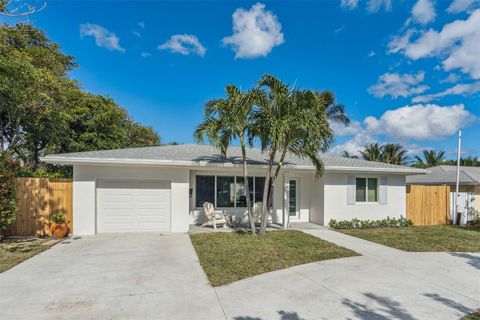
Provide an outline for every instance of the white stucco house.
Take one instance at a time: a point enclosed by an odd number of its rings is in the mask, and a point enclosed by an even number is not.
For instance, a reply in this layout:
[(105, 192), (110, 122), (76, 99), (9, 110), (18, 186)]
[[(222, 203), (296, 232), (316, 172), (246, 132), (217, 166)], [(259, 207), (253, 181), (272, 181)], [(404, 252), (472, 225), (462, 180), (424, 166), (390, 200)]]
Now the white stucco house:
[[(110, 232), (185, 232), (196, 219), (205, 201), (214, 202), (215, 208), (233, 214), (245, 215), (246, 195), (243, 184), (240, 149), (235, 147), (230, 148), (226, 158), (221, 157), (216, 149), (208, 145), (187, 144), (48, 155), (41, 159), (47, 163), (73, 166), (73, 216), (74, 234), (83, 235)], [(378, 219), (405, 216), (406, 200), (406, 175), (426, 173), (424, 170), (403, 166), (339, 157), (321, 156), (326, 170), (320, 179), (315, 179), (315, 168), (309, 160), (288, 156), (285, 167), (280, 174), (280, 180), (275, 187), (271, 219), (273, 223), (283, 224), (286, 220), (327, 225), (331, 218), (342, 220), (356, 218), (364, 219)], [(250, 186), (249, 195), (254, 202), (261, 201), (266, 166), (265, 155), (258, 149), (248, 149)]]

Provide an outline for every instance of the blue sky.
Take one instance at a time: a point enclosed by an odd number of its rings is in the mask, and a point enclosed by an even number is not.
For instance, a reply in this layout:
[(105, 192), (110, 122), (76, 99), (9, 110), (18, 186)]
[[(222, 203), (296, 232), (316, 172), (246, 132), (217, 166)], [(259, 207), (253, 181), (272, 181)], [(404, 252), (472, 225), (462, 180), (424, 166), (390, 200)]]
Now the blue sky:
[(72, 74), (88, 91), (111, 96), (138, 121), (153, 126), (165, 142), (175, 141), (185, 143), (193, 142), (192, 129), (201, 121), (203, 104), (209, 99), (223, 96), (225, 84), (233, 83), (247, 90), (263, 73), (271, 73), (288, 83), (304, 88), (333, 91), (352, 120), (350, 128), (336, 127), (336, 145), (331, 152), (340, 153), (343, 149), (355, 153), (363, 144), (374, 141), (401, 143), (414, 153), (425, 147), (452, 151), (456, 148), (456, 130), (463, 129), (465, 155), (480, 156), (480, 10), (479, 0), (434, 1), (344, 0), (340, 1), (289, 1), (263, 2), (209, 1), (176, 2), (158, 1), (134, 2), (96, 1), (50, 1), (44, 10), (29, 17), (29, 21), (44, 30), (49, 38), (60, 44), (65, 53), (75, 56), (79, 66)]

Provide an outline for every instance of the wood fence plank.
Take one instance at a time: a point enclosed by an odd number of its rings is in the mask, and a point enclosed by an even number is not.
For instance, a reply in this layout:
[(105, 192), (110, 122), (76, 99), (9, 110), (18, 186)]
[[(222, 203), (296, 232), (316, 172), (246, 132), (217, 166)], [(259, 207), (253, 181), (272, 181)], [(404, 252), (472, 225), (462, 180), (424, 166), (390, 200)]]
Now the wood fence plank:
[(448, 224), (450, 221), (450, 186), (411, 185), (410, 184), (407, 188), (406, 205), (407, 211), (406, 215), (407, 219), (411, 219), (415, 225), (427, 225)]
[(23, 178), (16, 178), (17, 189), (18, 209), (16, 221), (8, 227), (6, 234), (12, 236), (50, 236), (50, 216), (55, 213), (60, 213), (66, 215), (70, 230), (73, 230), (72, 179)]

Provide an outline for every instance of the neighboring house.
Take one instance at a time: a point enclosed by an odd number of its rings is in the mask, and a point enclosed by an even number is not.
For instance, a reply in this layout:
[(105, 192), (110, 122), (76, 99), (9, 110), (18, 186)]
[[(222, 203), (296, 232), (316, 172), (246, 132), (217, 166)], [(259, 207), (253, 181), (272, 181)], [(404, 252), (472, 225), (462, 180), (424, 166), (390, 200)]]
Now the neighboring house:
[[(175, 232), (186, 232), (202, 213), (202, 205), (205, 201), (212, 202), (217, 209), (233, 214), (245, 215), (246, 197), (243, 183), (240, 148), (234, 147), (230, 148), (226, 158), (221, 157), (216, 149), (208, 145), (191, 145), (187, 144), (49, 155), (41, 159), (51, 164), (73, 165), (73, 208), (74, 234), (85, 235), (106, 232), (136, 232), (140, 231)], [(322, 156), (326, 171), (320, 179), (315, 179), (314, 165), (307, 159), (287, 156), (285, 168), (281, 172), (275, 188), (271, 218), (273, 223), (284, 224), (288, 216), (291, 221), (313, 222), (322, 225), (327, 225), (330, 219), (381, 219), (388, 216), (395, 217), (405, 216), (406, 198), (406, 175), (424, 173), (428, 171), (409, 167), (340, 157)], [(248, 149), (249, 158), (250, 196), (256, 202), (261, 200), (263, 191), (266, 157), (259, 149)]]
[[(474, 167), (460, 166), (460, 172), (459, 179), (458, 212), (466, 213), (466, 207), (468, 206), (472, 207), (476, 210), (480, 211), (480, 167)], [(453, 214), (453, 200), (456, 183), (456, 166), (450, 166), (443, 165), (435, 167), (429, 168), (428, 167), (429, 173), (420, 175), (412, 175), (407, 177), (407, 184), (420, 185), (449, 185), (451, 192), (451, 211)]]

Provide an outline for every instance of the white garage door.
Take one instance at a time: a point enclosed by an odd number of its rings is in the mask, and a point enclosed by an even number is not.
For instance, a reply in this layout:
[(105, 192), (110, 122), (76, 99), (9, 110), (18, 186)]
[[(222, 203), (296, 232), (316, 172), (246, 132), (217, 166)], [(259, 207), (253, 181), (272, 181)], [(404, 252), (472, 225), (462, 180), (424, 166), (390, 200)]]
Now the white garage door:
[(170, 220), (171, 216), (170, 203), (170, 182), (144, 181), (99, 181), (97, 188), (97, 232), (143, 232), (147, 231), (158, 232), (166, 232), (170, 231)]

